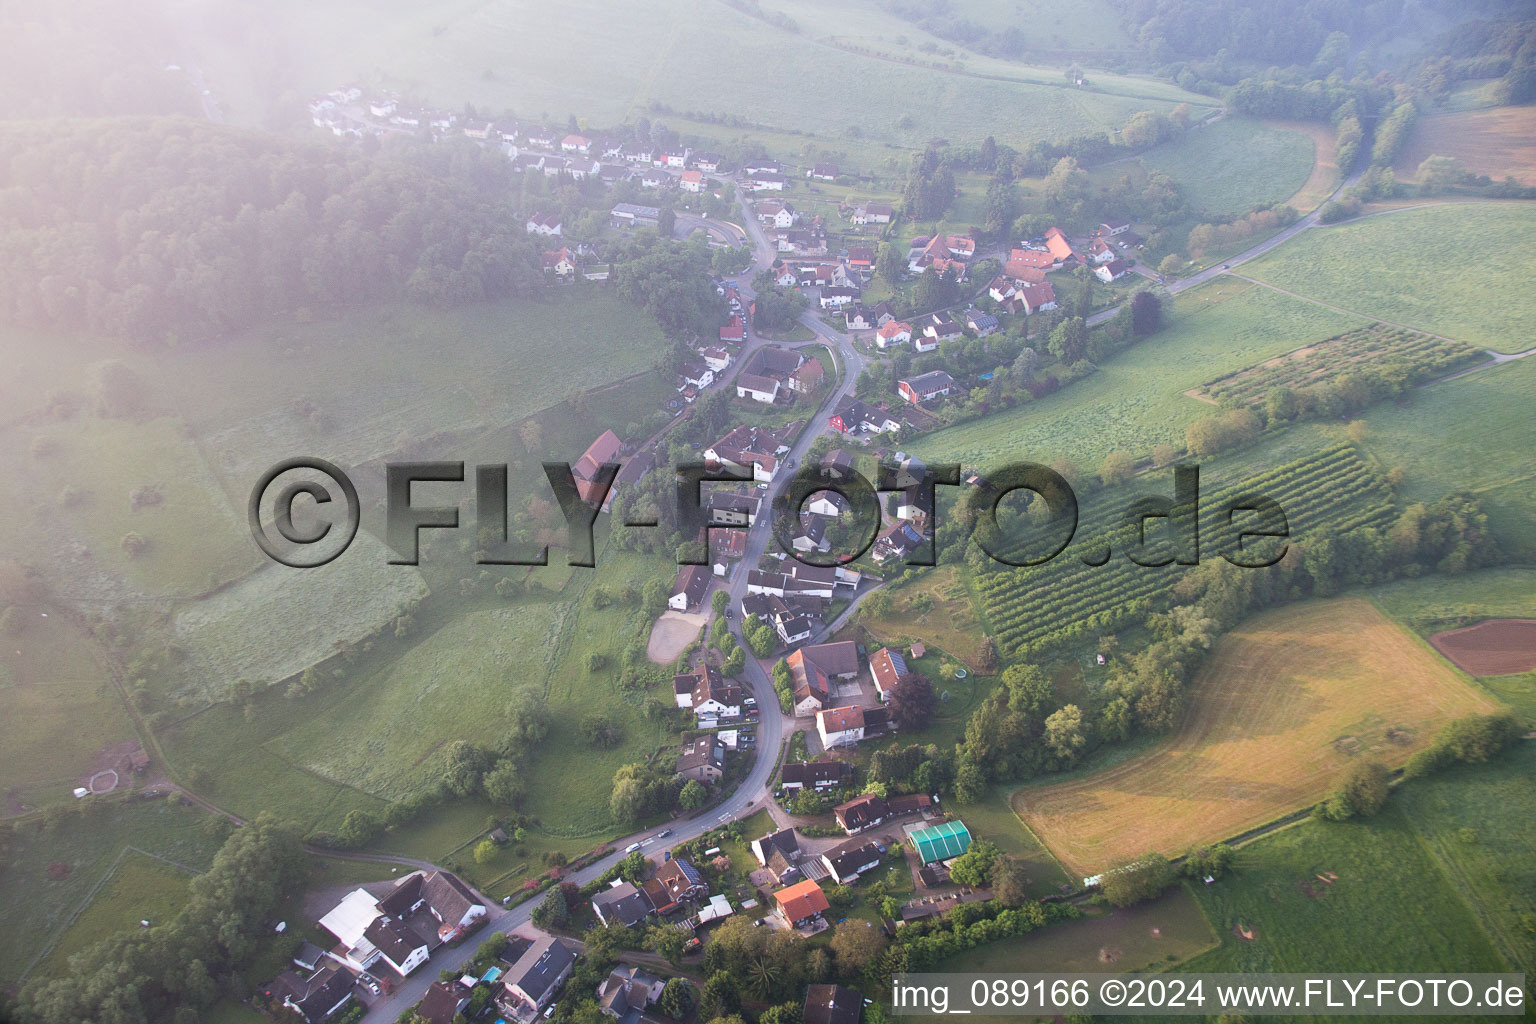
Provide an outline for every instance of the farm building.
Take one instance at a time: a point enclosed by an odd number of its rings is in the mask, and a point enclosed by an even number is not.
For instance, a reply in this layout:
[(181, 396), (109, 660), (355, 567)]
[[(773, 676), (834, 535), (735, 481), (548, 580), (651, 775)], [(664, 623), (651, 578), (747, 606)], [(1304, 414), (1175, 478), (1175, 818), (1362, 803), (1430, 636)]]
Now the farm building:
[(914, 848), (924, 864), (951, 859), (965, 853), (971, 843), (971, 835), (963, 823), (957, 820), (914, 831), (909, 835)]

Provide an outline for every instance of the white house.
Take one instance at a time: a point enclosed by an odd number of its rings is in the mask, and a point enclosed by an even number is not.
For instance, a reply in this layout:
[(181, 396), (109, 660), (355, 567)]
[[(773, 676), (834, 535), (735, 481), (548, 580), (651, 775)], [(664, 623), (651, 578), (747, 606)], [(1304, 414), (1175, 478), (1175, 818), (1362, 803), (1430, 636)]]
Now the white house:
[(913, 339), (909, 323), (894, 320), (890, 320), (878, 328), (875, 337), (877, 348), (883, 350), (888, 347), (909, 342)]
[(1098, 279), (1105, 283), (1109, 283), (1122, 277), (1131, 271), (1132, 264), (1130, 260), (1116, 259), (1096, 267), (1093, 272)]
[(777, 379), (749, 373), (742, 372), (735, 378), (735, 384), (737, 397), (751, 399), (766, 404), (771, 404), (777, 400), (781, 383)]
[(838, 747), (853, 746), (864, 738), (865, 730), (864, 711), (858, 705), (821, 710), (816, 713), (816, 728), (824, 748), (830, 750)]

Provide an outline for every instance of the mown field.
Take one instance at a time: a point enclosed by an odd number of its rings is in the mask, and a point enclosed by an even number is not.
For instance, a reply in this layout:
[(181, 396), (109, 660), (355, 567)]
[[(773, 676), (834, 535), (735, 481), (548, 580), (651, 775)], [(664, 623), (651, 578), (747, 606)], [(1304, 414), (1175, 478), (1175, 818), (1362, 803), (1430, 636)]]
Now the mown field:
[(1305, 296), (1402, 325), (1507, 353), (1529, 348), (1536, 329), (1536, 293), (1521, 284), (1530, 274), (1532, 261), (1526, 241), (1536, 226), (1536, 208), (1512, 203), (1442, 205), (1394, 212), (1307, 232), (1243, 268), (1243, 274)]
[(1112, 451), (1121, 450), (1143, 457), (1160, 441), (1182, 447), (1187, 424), (1212, 412), (1209, 405), (1183, 394), (1222, 373), (1232, 372), (1360, 325), (1357, 319), (1267, 289), (1222, 280), (1180, 295), (1168, 312), (1168, 324), (1160, 333), (1108, 360), (1093, 375), (1041, 400), (920, 438), (907, 449), (927, 461), (957, 461), (969, 468), (985, 468), (1023, 459), (1048, 464), (1065, 457), (1090, 470)]
[(1167, 741), (1108, 770), (1056, 785), (1028, 786), (1015, 791), (1012, 806), (1063, 863), (1086, 875), (1153, 850), (1173, 856), (1198, 843), (1220, 840), (1317, 801), (1352, 757), (1370, 753), (1396, 766), (1427, 744), (1438, 726), (1451, 718), (1493, 710), (1496, 701), (1465, 683), (1463, 677), (1362, 598), (1308, 602), (1255, 616), (1221, 639), (1191, 687), (1188, 717)]
[[(468, 102), (489, 111), (514, 110), (563, 122), (570, 113), (600, 126), (654, 113), (700, 111), (835, 140), (852, 137), (911, 149), (936, 136), (972, 143), (991, 133), (1010, 143), (1071, 136), (1117, 124), (1143, 108), (1167, 110), (1182, 100), (1206, 108), (1210, 100), (1149, 79), (1096, 74), (1092, 89), (1070, 89), (1062, 71), (964, 56), (965, 69), (1010, 77), (1002, 81), (956, 72), (902, 63), (898, 55), (935, 62), (946, 58), (918, 51), (922, 35), (892, 18), (887, 22), (911, 40), (905, 47), (891, 39), (873, 46), (880, 56), (857, 54), (823, 41), (830, 32), (819, 5), (786, 13), (770, 2), (769, 12), (808, 19), (800, 32), (769, 24), (715, 0), (691, 0), (654, 8), (581, 0), (552, 9), (523, 0), (502, 0), (453, 12), (425, 10), (379, 16), (371, 4), (355, 3), (319, 8), (288, 3), (266, 12), (257, 32), (275, 37), (282, 59), (263, 62), (302, 98), (359, 78), (456, 110)], [(879, 33), (863, 34), (879, 10), (844, 2), (834, 18), (868, 47)], [(1016, 112), (1002, 125), (992, 113), (1000, 108)], [(204, 32), (201, 41), (216, 50), (221, 44)], [(819, 103), (802, 102), (806, 95), (824, 97)]]
[(1469, 491), (1480, 497), (1487, 507), (1490, 525), (1511, 560), (1528, 561), (1536, 554), (1536, 512), (1530, 500), (1532, 481), (1536, 479), (1536, 446), (1531, 445), (1532, 409), (1536, 407), (1536, 359), (1532, 357), (1492, 367), (1416, 390), (1405, 405), (1381, 405), (1364, 414), (1368, 434), (1361, 446), (1383, 469), (1400, 468), (1405, 473), (1399, 496), (1408, 501), (1431, 501), (1451, 491)]
[(1313, 140), (1303, 132), (1271, 128), (1256, 119), (1230, 115), (1193, 129), (1173, 142), (1163, 144), (1139, 156), (1141, 163), (1150, 171), (1164, 172), (1180, 184), (1192, 208), (1204, 219), (1228, 219), (1258, 206), (1284, 201), (1297, 192), (1311, 175), (1315, 159)]
[(26, 623), (19, 633), (5, 637), (0, 650), (0, 773), (0, 817), (8, 817), (28, 809), (72, 800), (71, 791), (91, 773), (93, 757), (110, 746), (135, 737), (135, 731), (112, 680), (105, 656), (94, 641), (54, 608), (17, 608)]
[(1399, 181), (1417, 180), (1419, 165), (1430, 155), (1455, 157), (1469, 172), (1485, 174), (1497, 181), (1510, 177), (1523, 184), (1536, 183), (1536, 106), (1519, 106), (1460, 112), (1439, 113), (1417, 118), (1412, 134), (1392, 167)]
[[(1479, 622), (1488, 618), (1536, 618), (1536, 568), (1513, 566), (1505, 568), (1486, 569), (1461, 575), (1399, 581), (1372, 589), (1368, 596), (1382, 610), (1424, 638), (1443, 629)], [(1536, 674), (1522, 673), (1513, 675), (1479, 678), (1478, 683), (1520, 713), (1536, 729)]]

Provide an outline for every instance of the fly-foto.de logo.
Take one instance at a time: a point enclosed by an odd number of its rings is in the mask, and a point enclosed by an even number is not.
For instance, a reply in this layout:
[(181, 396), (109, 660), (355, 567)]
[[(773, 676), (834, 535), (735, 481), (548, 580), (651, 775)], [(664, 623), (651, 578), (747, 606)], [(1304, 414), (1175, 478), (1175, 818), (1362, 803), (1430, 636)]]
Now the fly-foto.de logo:
[[(1076, 493), (1061, 473), (1036, 463), (1020, 462), (971, 477), (952, 514), (987, 557), (1011, 566), (1037, 566), (1053, 560), (1078, 539), (1074, 555), (1088, 566), (1105, 565), (1118, 550), (1139, 566), (1197, 565), (1202, 557), (1201, 524), (1216, 525), (1219, 538), (1215, 553), (1241, 568), (1261, 568), (1282, 559), (1291, 528), (1281, 505), (1261, 493), (1243, 493), (1225, 498), (1218, 509), (1201, 508), (1198, 466), (1174, 467), (1172, 496), (1144, 495), (1127, 504), (1112, 535), (1078, 538), (1080, 504)], [(773, 538), (784, 552), (809, 565), (825, 566), (853, 562), (872, 548), (882, 528), (881, 495), (900, 494), (896, 508), (920, 510), (906, 518), (914, 540), (904, 555), (907, 566), (934, 566), (939, 523), (938, 488), (962, 485), (958, 464), (880, 463), (875, 483), (856, 471), (820, 465), (806, 465), (772, 494), (767, 514)], [(480, 565), (547, 566), (549, 544), (514, 540), (509, 531), (509, 466), (479, 463), (468, 474), (465, 462), (394, 462), (384, 465), (383, 514), (390, 564), (419, 565), (422, 531), (461, 529), (460, 504), (429, 504), (415, 491), (419, 484), (462, 499), (471, 497), (477, 544), (471, 560)], [(350, 546), (362, 523), (362, 504), (357, 487), (344, 470), (321, 458), (297, 457), (276, 464), (258, 479), (248, 501), (248, 520), (254, 542), (273, 560), (293, 568), (315, 568), (332, 562)], [(622, 464), (604, 463), (579, 482), (568, 462), (544, 462), (543, 480), (556, 500), (566, 526), (569, 566), (596, 567), (594, 530)], [(706, 531), (744, 528), (740, 522), (720, 521), (706, 500), (704, 484), (731, 485), (753, 482), (751, 470), (693, 461), (675, 465), (675, 529), (687, 539)], [(839, 550), (807, 550), (793, 542), (806, 517), (805, 505), (828, 493), (839, 495), (840, 521), (848, 522)], [(661, 528), (659, 520), (629, 517), (622, 524), (631, 528)], [(683, 552), (678, 564), (705, 564)]]

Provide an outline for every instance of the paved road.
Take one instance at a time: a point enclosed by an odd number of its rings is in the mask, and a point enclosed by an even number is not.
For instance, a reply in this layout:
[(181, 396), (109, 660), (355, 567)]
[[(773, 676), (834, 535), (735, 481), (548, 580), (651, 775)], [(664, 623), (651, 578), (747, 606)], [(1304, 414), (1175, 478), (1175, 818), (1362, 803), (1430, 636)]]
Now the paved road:
[[(1318, 208), (1268, 239), (1218, 265), (1213, 266), (1194, 275), (1166, 284), (1167, 291), (1174, 295), (1206, 283), (1225, 273), (1232, 268), (1260, 257), (1304, 231), (1321, 224), (1320, 215), (1323, 206), (1337, 198), (1344, 190), (1357, 184), (1364, 172), (1362, 168), (1350, 176)], [(1119, 312), (1120, 307), (1116, 306), (1089, 317), (1086, 324), (1095, 326), (1111, 319)]]

